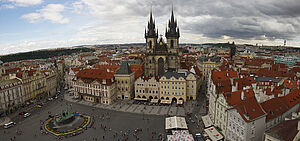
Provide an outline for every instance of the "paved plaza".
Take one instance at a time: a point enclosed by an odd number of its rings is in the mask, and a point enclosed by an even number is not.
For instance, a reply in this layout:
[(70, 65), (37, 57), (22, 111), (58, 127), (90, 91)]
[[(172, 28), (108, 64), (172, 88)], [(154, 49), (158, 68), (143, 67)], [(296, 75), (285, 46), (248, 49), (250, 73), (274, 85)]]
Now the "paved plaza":
[[(25, 108), (10, 115), (6, 119), (0, 118), (0, 124), (1, 124), (10, 120), (15, 122), (18, 124), (12, 128), (6, 129), (0, 128), (0, 140), (3, 141), (18, 140), (22, 141), (26, 140), (31, 141), (46, 141), (57, 140), (56, 136), (49, 134), (42, 134), (40, 130), (50, 113), (52, 115), (60, 114), (63, 110), (68, 109), (72, 112), (77, 112), (91, 116), (95, 121), (92, 127), (87, 129), (82, 133), (73, 137), (63, 138), (63, 140), (78, 141), (91, 141), (95, 140), (116, 141), (121, 141), (125, 140), (132, 141), (139, 140), (143, 141), (158, 140), (162, 140), (166, 138), (165, 127), (165, 117), (170, 116), (185, 116), (190, 130), (192, 133), (201, 132), (202, 128), (200, 122), (200, 117), (206, 113), (206, 108), (200, 108), (199, 103), (205, 102), (205, 99), (198, 101), (190, 101), (186, 103), (181, 108), (174, 105), (160, 106), (141, 104), (133, 104), (133, 101), (118, 101), (111, 105), (96, 104), (84, 101), (80, 101), (67, 94), (64, 94), (55, 100), (46, 102), (42, 108), (37, 108), (32, 105)], [(32, 114), (30, 117), (26, 118), (17, 114), (23, 110)], [(187, 117), (186, 113), (194, 113)]]
[[(23, 140), (34, 141), (41, 141), (56, 140), (56, 137), (50, 134), (46, 135), (40, 133), (41, 121), (45, 121), (48, 116), (48, 112), (51, 112), (53, 114), (59, 114), (63, 110), (67, 108), (72, 109), (71, 111), (85, 114), (89, 115), (95, 119), (94, 127), (86, 129), (83, 133), (73, 137), (65, 138), (62, 140), (79, 141), (91, 141), (96, 139), (99, 140), (116, 141), (121, 140), (119, 141), (125, 140), (127, 137), (129, 141), (140, 140), (151, 140), (151, 138), (157, 140), (160, 133), (165, 138), (164, 131), (164, 116), (153, 115), (149, 115), (145, 116), (141, 114), (136, 114), (116, 111), (99, 108), (92, 108), (92, 107), (74, 103), (57, 101), (52, 101), (54, 102), (46, 106), (41, 110), (29, 117), (17, 123), (17, 125), (13, 127), (8, 129), (3, 129), (1, 126), (0, 133), (0, 141), (10, 141), (12, 137), (16, 140), (25, 141)], [(17, 135), (16, 131), (20, 131), (23, 133), (21, 135)], [(138, 132), (134, 132), (137, 128), (142, 130)]]
[(148, 105), (140, 104), (132, 104), (133, 102), (133, 100), (129, 101), (119, 101), (112, 104), (113, 105), (96, 104), (82, 100), (74, 99), (73, 96), (65, 95), (65, 100), (69, 101), (70, 102), (76, 103), (84, 105), (87, 105), (92, 107), (106, 109), (111, 110), (124, 112), (141, 114), (154, 115), (162, 115), (181, 116), (185, 116), (187, 112), (188, 113), (192, 113), (193, 109), (195, 106), (196, 101), (188, 101), (184, 104), (184, 108), (183, 106), (174, 106), (169, 105), (159, 106)]

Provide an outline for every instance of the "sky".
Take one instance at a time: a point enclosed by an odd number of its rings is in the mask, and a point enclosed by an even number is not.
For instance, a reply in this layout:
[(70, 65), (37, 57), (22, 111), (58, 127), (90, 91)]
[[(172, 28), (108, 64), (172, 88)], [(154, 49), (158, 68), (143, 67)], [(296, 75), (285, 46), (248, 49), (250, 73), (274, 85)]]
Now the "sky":
[(144, 31), (148, 21), (151, 8), (160, 34), (164, 35), (173, 5), (174, 13), (177, 20), (181, 32), (180, 43), (213, 43), (233, 41), (237, 44), (280, 45), (286, 40), (288, 46), (300, 46), (300, 4), (299, 0), (199, 0), (0, 0), (0, 55), (41, 49), (67, 47), (81, 45), (106, 44), (137, 43), (141, 43), (145, 42), (144, 35)]

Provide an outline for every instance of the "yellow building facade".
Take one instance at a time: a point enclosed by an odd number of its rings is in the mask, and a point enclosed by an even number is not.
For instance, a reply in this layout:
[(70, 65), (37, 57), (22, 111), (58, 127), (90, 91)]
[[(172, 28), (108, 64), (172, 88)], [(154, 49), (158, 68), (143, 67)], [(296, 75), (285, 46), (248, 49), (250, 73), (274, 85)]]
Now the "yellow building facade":
[(221, 58), (219, 57), (212, 56), (214, 57), (200, 57), (197, 62), (197, 65), (199, 69), (202, 73), (202, 75), (201, 79), (203, 80), (207, 80), (211, 71), (212, 70), (217, 67), (221, 64)]

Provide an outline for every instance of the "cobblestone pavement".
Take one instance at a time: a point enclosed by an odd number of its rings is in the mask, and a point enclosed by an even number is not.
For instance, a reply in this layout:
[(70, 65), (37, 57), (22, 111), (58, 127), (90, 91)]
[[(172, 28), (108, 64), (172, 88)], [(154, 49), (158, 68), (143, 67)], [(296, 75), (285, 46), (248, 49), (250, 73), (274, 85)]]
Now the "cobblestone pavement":
[[(206, 114), (206, 109), (197, 104), (205, 102), (205, 99), (201, 99), (197, 101), (189, 101), (182, 107), (177, 107), (173, 105), (165, 106), (161, 106), (138, 104), (133, 104), (133, 101), (120, 101), (110, 105), (96, 104), (84, 101), (80, 101), (72, 98), (65, 93), (64, 97), (48, 102), (41, 108), (35, 108), (34, 105), (29, 106), (25, 111), (31, 112), (32, 116), (25, 118), (18, 115), (18, 112), (9, 116), (11, 120), (16, 122), (18, 124), (12, 128), (6, 129), (0, 128), (0, 141), (8, 141), (14, 138), (18, 140), (42, 141), (55, 140), (57, 138), (52, 135), (44, 135), (40, 133), (40, 121), (47, 120), (49, 111), (52, 115), (62, 113), (62, 110), (69, 109), (73, 112), (79, 112), (94, 117), (95, 121), (93, 128), (90, 128), (83, 133), (74, 137), (64, 139), (64, 140), (77, 141), (93, 141), (96, 137), (97, 140), (114, 141), (123, 141), (126, 137), (130, 141), (134, 141), (138, 139), (142, 141), (150, 141), (151, 139), (155, 140), (159, 140), (158, 135), (161, 134), (163, 138), (166, 138), (166, 134), (164, 129), (165, 119), (166, 115), (170, 115), (185, 116), (187, 112), (193, 114), (190, 116), (186, 116), (188, 127), (192, 133), (200, 132), (202, 130), (199, 124), (200, 119), (203, 114)], [(141, 132), (132, 132), (138, 128), (143, 130)], [(17, 135), (16, 131), (22, 131), (22, 135)], [(104, 130), (103, 126), (108, 127)]]
[(97, 108), (101, 108), (110, 110), (126, 112), (130, 113), (134, 113), (152, 115), (164, 115), (181, 116), (185, 116), (187, 112), (188, 113), (191, 113), (193, 110), (193, 108), (197, 102), (198, 101), (188, 101), (184, 104), (184, 108), (183, 106), (175, 106), (170, 105), (166, 106), (167, 105), (161, 106), (148, 105), (140, 104), (130, 104), (133, 103), (133, 100), (128, 101), (124, 102), (122, 101), (118, 101), (112, 104), (113, 105), (96, 104), (82, 100), (74, 99), (73, 96), (65, 95), (65, 100), (76, 103), (93, 107)]
[[(3, 127), (0, 127), (0, 141), (9, 141), (14, 138), (17, 141), (48, 141), (57, 140), (56, 137), (50, 134), (47, 135), (41, 134), (40, 129), (41, 125), (42, 125), (40, 121), (45, 121), (48, 117), (48, 113), (49, 111), (52, 115), (59, 114), (65, 109), (69, 109), (73, 112), (77, 112), (89, 115), (95, 119), (94, 121), (93, 128), (89, 128), (83, 133), (73, 137), (65, 138), (62, 140), (71, 141), (94, 141), (96, 137), (98, 141), (124, 141), (127, 137), (129, 141), (133, 141), (137, 140), (137, 138), (141, 141), (150, 141), (152, 137), (155, 140), (159, 140), (158, 134), (162, 134), (163, 139), (166, 137), (164, 128), (165, 116), (157, 115), (148, 115), (132, 113), (110, 110), (103, 108), (93, 108), (90, 106), (101, 106), (99, 105), (91, 105), (87, 103), (83, 104), (69, 102), (65, 100), (56, 99), (56, 100), (49, 102), (46, 106), (46, 104), (41, 108), (36, 108), (37, 111), (32, 111), (32, 116), (25, 118), (16, 114), (12, 119), (14, 121), (19, 118), (22, 119), (17, 122), (17, 125), (8, 129), (3, 129)], [(143, 105), (136, 105), (135, 108), (143, 109)], [(21, 135), (17, 134), (17, 131), (21, 131), (23, 133)], [(137, 128), (142, 130), (138, 132), (134, 132)]]

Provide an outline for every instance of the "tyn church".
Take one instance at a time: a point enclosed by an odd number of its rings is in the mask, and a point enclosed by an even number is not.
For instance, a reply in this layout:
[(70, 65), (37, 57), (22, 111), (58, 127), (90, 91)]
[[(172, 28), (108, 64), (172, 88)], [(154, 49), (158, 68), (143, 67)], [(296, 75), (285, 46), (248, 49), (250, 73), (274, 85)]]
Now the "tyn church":
[(168, 23), (168, 27), (166, 28), (165, 35), (167, 41), (165, 42), (161, 36), (158, 40), (158, 31), (155, 26), (155, 21), (152, 16), (152, 10), (150, 13), (150, 21), (148, 22), (148, 26), (145, 30), (146, 48), (145, 62), (144, 69), (145, 76), (161, 76), (167, 71), (177, 71), (180, 67), (179, 45), (179, 38), (180, 36), (179, 29), (177, 26), (177, 20), (175, 20), (173, 11), (172, 9), (171, 18)]

